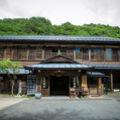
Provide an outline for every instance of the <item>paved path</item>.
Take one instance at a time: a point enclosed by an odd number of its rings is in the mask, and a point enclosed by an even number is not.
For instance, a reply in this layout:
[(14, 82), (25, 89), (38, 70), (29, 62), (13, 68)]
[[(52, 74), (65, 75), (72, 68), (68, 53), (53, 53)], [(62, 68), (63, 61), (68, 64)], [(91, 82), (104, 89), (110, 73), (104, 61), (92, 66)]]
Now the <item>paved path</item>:
[(68, 99), (64, 100), (57, 100), (47, 99), (41, 100), (29, 99), (31, 100), (26, 100), (19, 103), (6, 108), (0, 111), (0, 120), (120, 120), (120, 102), (119, 102), (114, 99), (110, 99), (86, 100), (72, 100)]
[(7, 107), (21, 102), (25, 100), (26, 99), (20, 98), (10, 97), (4, 96), (0, 96), (0, 110), (1, 110)]

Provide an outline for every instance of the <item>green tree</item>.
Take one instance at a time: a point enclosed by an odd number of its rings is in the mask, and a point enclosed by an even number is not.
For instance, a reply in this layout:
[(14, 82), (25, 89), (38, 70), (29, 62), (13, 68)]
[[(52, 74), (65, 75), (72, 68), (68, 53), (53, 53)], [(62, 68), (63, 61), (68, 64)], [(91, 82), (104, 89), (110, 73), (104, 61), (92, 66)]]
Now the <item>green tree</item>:
[(52, 25), (52, 23), (47, 19), (43, 17), (32, 17), (30, 18), (16, 18), (12, 19), (10, 18), (0, 19), (0, 35), (75, 35), (92, 36), (105, 36), (109, 37), (120, 38), (120, 27), (116, 26), (113, 26), (101, 24), (92, 24), (94, 23), (89, 24), (85, 24), (80, 26), (81, 25), (74, 25), (69, 22), (66, 22), (60, 25)]
[(5, 72), (7, 75), (11, 83), (11, 93), (13, 96), (14, 92), (14, 87), (15, 81), (17, 78), (17, 76), (15, 76), (19, 73), (19, 69), (23, 66), (21, 66), (20, 62), (14, 61), (9, 60), (11, 59), (2, 59), (4, 60), (0, 61), (0, 70), (1, 72)]

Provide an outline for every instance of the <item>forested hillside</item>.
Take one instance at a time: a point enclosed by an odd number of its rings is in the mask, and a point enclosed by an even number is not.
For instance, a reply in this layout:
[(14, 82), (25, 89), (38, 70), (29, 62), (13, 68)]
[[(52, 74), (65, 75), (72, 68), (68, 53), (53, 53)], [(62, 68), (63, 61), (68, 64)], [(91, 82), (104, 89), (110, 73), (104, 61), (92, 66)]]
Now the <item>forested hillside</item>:
[(97, 24), (85, 24), (80, 26), (71, 24), (72, 23), (67, 22), (63, 24), (59, 25), (52, 25), (50, 21), (50, 20), (47, 19), (42, 17), (33, 17), (31, 18), (25, 18), (9, 19), (0, 19), (0, 35), (78, 35), (95, 36), (106, 36), (111, 37), (120, 38), (120, 27), (115, 26), (115, 27), (107, 25)]

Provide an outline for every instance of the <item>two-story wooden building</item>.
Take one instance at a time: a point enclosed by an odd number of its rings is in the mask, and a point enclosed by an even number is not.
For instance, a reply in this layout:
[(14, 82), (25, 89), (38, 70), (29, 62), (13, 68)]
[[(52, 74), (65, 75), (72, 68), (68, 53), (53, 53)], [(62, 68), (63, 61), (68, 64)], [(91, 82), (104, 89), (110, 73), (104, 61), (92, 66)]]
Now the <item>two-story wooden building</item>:
[[(90, 37), (84, 36), (54, 36), (48, 35), (44, 36), (40, 35), (29, 36), (19, 35), (8, 35), (6, 36), (0, 36), (0, 59), (6, 58), (10, 58), (12, 60), (16, 61), (20, 61), (23, 67), (17, 76), (17, 79), (14, 91), (17, 93), (18, 87), (18, 81), (22, 80), (22, 86), (23, 94), (33, 95), (37, 92), (41, 92), (44, 96), (59, 95), (78, 96), (80, 90), (82, 89), (92, 95), (99, 95), (103, 94), (103, 87), (105, 84), (107, 88), (112, 90), (115, 89), (120, 89), (120, 39), (115, 38), (103, 37), (98, 37), (94, 36)], [(10, 93), (10, 83), (5, 73), (1, 72), (0, 77), (0, 93)]]

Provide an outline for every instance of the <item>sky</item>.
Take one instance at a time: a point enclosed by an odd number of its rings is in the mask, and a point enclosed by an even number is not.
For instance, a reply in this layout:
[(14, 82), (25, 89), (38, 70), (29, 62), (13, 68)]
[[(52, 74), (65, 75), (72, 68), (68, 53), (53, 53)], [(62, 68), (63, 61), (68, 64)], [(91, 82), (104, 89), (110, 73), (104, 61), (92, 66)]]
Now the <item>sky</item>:
[(73, 24), (78, 25), (93, 23), (98, 24), (108, 24), (114, 26), (120, 26), (120, 0), (0, 0), (0, 19), (7, 18), (21, 18), (38, 17), (44, 17), (50, 20), (52, 23), (53, 24), (59, 25), (65, 23), (65, 22), (69, 22)]

